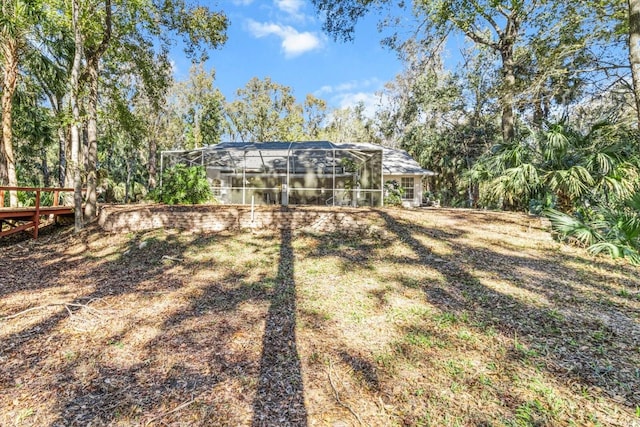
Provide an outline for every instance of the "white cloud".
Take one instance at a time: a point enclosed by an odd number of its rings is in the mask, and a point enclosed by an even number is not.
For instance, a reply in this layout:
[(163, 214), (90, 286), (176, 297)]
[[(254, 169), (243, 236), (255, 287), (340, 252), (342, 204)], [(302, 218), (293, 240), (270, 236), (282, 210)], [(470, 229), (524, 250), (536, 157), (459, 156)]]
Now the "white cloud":
[(360, 104), (364, 105), (364, 115), (368, 117), (374, 117), (375, 113), (379, 108), (379, 106), (385, 102), (384, 96), (380, 92), (384, 85), (383, 81), (375, 77), (373, 78), (358, 80), (353, 80), (333, 85), (326, 85), (315, 91), (313, 94), (318, 97), (327, 97), (330, 104), (335, 106), (340, 109), (355, 107)]
[(300, 11), (304, 5), (304, 1), (300, 0), (275, 0), (276, 7), (281, 10), (292, 16), (297, 17), (301, 16)]
[(320, 49), (323, 43), (320, 37), (310, 32), (298, 32), (294, 27), (271, 23), (260, 23), (253, 20), (248, 20), (248, 28), (254, 37), (260, 38), (272, 35), (279, 37), (282, 40), (281, 45), (286, 57), (294, 57), (313, 50)]
[(369, 86), (365, 83), (361, 83), (356, 81), (350, 81), (352, 82), (347, 82), (337, 85), (334, 89), (335, 92), (347, 92), (355, 90), (358, 88)]
[(314, 92), (314, 95), (319, 97), (325, 94), (329, 94), (334, 92), (334, 88), (333, 87), (329, 85), (324, 85), (326, 86), (323, 86), (318, 90)]
[(380, 95), (373, 92), (355, 92), (353, 93), (345, 93), (336, 97), (337, 104), (341, 109), (348, 108), (352, 108), (360, 104), (364, 106), (363, 114), (367, 117), (374, 117), (377, 110), (378, 110), (380, 102)]
[(318, 97), (330, 96), (330, 103), (341, 109), (346, 108), (352, 108), (360, 104), (364, 104), (364, 115), (368, 117), (373, 117), (381, 102), (381, 96), (379, 92), (383, 87), (384, 82), (377, 78), (369, 78), (371, 79), (355, 80), (349, 81), (334, 85), (326, 85), (315, 91), (314, 95)]
[(372, 79), (356, 80), (341, 83), (333, 86), (329, 85), (322, 86), (321, 88), (314, 92), (314, 95), (319, 96), (326, 94), (337, 94), (344, 95), (349, 92), (360, 91), (367, 89), (375, 91), (381, 89), (384, 83), (380, 80), (376, 78), (370, 78)]

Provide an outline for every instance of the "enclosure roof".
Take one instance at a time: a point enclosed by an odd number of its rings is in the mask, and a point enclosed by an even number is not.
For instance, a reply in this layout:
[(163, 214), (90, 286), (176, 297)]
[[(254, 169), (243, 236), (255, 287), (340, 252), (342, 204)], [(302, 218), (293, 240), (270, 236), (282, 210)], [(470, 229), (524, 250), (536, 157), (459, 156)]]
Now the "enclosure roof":
[(381, 151), (382, 147), (366, 143), (335, 143), (328, 141), (300, 141), (292, 142), (272, 141), (270, 142), (222, 142), (218, 144), (205, 147), (204, 150), (240, 150), (244, 151), (253, 150), (286, 150), (290, 149), (295, 150), (368, 150)]
[(335, 143), (328, 141), (312, 141), (290, 142), (275, 141), (271, 142), (233, 142), (229, 141), (207, 146), (199, 149), (174, 152), (183, 154), (196, 153), (200, 153), (204, 151), (225, 151), (229, 152), (234, 151), (242, 152), (251, 151), (281, 151), (288, 152), (289, 150), (298, 151), (330, 151), (334, 150), (338, 151), (345, 150), (382, 152), (382, 163), (383, 175), (413, 175), (426, 176), (437, 175), (434, 172), (424, 169), (404, 150), (394, 149), (368, 143)]

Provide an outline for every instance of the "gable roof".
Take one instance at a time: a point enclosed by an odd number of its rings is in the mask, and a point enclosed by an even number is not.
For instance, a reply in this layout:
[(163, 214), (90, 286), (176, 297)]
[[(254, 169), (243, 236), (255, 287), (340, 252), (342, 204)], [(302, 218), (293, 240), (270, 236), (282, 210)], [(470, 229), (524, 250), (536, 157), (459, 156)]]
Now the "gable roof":
[(422, 168), (405, 150), (393, 149), (385, 147), (382, 147), (383, 151), (383, 175), (409, 175), (432, 176), (437, 174), (435, 172)]

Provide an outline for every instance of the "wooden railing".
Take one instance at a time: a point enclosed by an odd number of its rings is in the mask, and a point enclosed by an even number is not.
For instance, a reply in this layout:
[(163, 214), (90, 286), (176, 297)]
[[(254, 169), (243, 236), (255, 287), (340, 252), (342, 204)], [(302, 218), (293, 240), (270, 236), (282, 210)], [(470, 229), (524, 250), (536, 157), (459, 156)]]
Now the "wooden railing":
[[(51, 215), (56, 218), (61, 215), (67, 215), (73, 212), (73, 206), (65, 205), (60, 205), (60, 194), (67, 192), (75, 192), (73, 188), (34, 187), (0, 186), (0, 237), (7, 235), (33, 227), (33, 237), (37, 239), (40, 222), (40, 216), (45, 215)], [(35, 205), (24, 207), (4, 207), (6, 192), (14, 192), (31, 192), (35, 193)], [(41, 199), (42, 193), (49, 193), (53, 193), (52, 205), (41, 206)], [(3, 231), (3, 224), (8, 225), (9, 229)]]
[(41, 196), (42, 193), (51, 192), (53, 193), (53, 202), (52, 206), (59, 206), (59, 197), (61, 192), (74, 192), (74, 188), (66, 188), (44, 187), (20, 187), (0, 186), (0, 208), (4, 207), (5, 199), (5, 193), (11, 191), (35, 192), (36, 196), (35, 201), (36, 205), (39, 205)]

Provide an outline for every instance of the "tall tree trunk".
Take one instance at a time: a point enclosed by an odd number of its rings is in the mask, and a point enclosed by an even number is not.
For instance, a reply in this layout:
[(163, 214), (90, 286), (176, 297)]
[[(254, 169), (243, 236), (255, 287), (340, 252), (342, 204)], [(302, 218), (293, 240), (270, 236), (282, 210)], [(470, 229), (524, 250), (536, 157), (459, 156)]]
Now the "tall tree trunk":
[(132, 174), (131, 161), (132, 160), (128, 159), (126, 161), (126, 168), (127, 172), (125, 190), (125, 204), (129, 204), (130, 194), (130, 187)]
[(43, 184), (46, 188), (51, 186), (51, 175), (47, 159), (47, 152), (44, 140), (42, 140), (40, 149), (41, 153), (41, 168), (43, 176)]
[[(2, 157), (3, 165), (0, 172), (6, 173), (6, 181), (9, 186), (17, 186), (17, 180), (15, 158), (13, 149), (12, 118), (12, 102), (17, 83), (18, 71), (18, 44), (16, 40), (9, 37), (2, 41), (2, 53), (4, 58), (3, 71), (2, 96), (1, 104), (2, 112)], [(16, 207), (18, 203), (17, 194), (15, 191), (10, 191), (10, 206)]]
[(157, 141), (154, 134), (149, 140), (148, 149), (148, 161), (147, 165), (148, 177), (148, 190), (152, 190), (156, 188), (157, 182), (156, 178), (157, 172)]
[(97, 115), (98, 91), (98, 60), (94, 56), (87, 65), (89, 88), (88, 113), (88, 123), (87, 128), (88, 142), (86, 164), (87, 180), (86, 184), (87, 188), (85, 209), (84, 213), (86, 221), (90, 221), (95, 218), (97, 211)]
[[(65, 161), (65, 175), (64, 188), (74, 188), (74, 172), (72, 160), (73, 157), (72, 152), (72, 141), (73, 137), (72, 133), (73, 123), (65, 129), (65, 142), (64, 140), (66, 156)], [(74, 203), (74, 194), (69, 192), (64, 193), (65, 200), (65, 204), (69, 205)], [(69, 111), (71, 112), (74, 110), (71, 106), (71, 100), (69, 100)]]
[(75, 49), (71, 72), (70, 86), (72, 110), (71, 141), (70, 164), (73, 177), (75, 217), (74, 219), (75, 231), (78, 232), (83, 228), (82, 195), (82, 186), (79, 159), (81, 144), (80, 126), (81, 126), (79, 101), (80, 83), (80, 76), (82, 55), (83, 41), (80, 29), (80, 15), (79, 0), (72, 0), (72, 17), (74, 36), (74, 45)]
[(629, 16), (629, 55), (632, 74), (633, 87), (635, 100), (638, 123), (638, 127), (640, 130), (640, 0), (628, 0)]
[(85, 210), (85, 219), (91, 221), (96, 217), (97, 211), (97, 137), (98, 133), (97, 128), (97, 113), (99, 86), (99, 65), (100, 59), (105, 52), (111, 39), (111, 28), (112, 24), (111, 13), (111, 0), (105, 0), (105, 17), (103, 37), (99, 46), (87, 54), (87, 76), (89, 84), (88, 114), (87, 135), (86, 165), (87, 177), (87, 190)]
[(0, 185), (6, 185), (8, 182), (8, 177), (6, 163), (6, 157), (4, 153), (4, 146), (1, 142), (0, 145)]
[[(85, 178), (86, 176), (86, 172), (88, 169), (88, 165), (87, 161), (88, 157), (88, 116), (82, 124), (81, 133), (81, 143), (80, 158), (81, 170), (85, 172)], [(82, 107), (86, 108), (83, 104), (79, 110), (87, 112), (87, 110), (82, 108)], [(81, 76), (81, 81), (83, 81), (82, 78)]]
[[(44, 88), (58, 123), (56, 131), (58, 142), (58, 167), (56, 175), (57, 177), (57, 186), (69, 188), (71, 187), (66, 185), (67, 163), (68, 148), (70, 143), (68, 135), (69, 135), (67, 128), (62, 119), (64, 110), (64, 94), (54, 93), (55, 92), (47, 89), (47, 85), (40, 79), (40, 86)], [(66, 197), (68, 193), (64, 192), (65, 203), (67, 203)]]
[(503, 143), (509, 143), (513, 141), (515, 137), (514, 97), (516, 82), (514, 69), (513, 50), (513, 45), (507, 45), (501, 50), (502, 64), (502, 70), (504, 82), (504, 92), (502, 98), (502, 113), (501, 124)]
[(546, 114), (544, 108), (544, 102), (542, 98), (542, 94), (540, 90), (536, 92), (533, 101), (533, 110), (534, 108), (532, 121), (535, 131), (541, 131), (546, 118)]
[(68, 151), (66, 150), (67, 144), (67, 134), (63, 126), (59, 126), (57, 130), (58, 141), (59, 161), (59, 168), (58, 185), (61, 187), (66, 187), (66, 174), (67, 160), (66, 156)]

